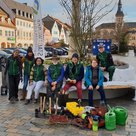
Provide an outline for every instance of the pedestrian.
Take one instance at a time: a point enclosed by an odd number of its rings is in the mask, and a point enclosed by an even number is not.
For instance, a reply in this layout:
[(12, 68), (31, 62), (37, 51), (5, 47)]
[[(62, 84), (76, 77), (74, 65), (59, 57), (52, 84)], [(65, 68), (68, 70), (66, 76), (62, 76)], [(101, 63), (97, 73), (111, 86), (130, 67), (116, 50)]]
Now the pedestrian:
[(91, 65), (86, 67), (85, 80), (85, 86), (87, 87), (88, 91), (88, 100), (89, 106), (93, 106), (93, 93), (95, 90), (95, 89), (100, 93), (101, 99), (100, 104), (106, 104), (105, 91), (104, 93), (103, 84), (104, 78), (103, 73), (101, 69), (98, 65), (98, 60), (94, 58), (93, 57)]
[(48, 92), (48, 97), (51, 97), (53, 101), (53, 103), (56, 99), (57, 96), (58, 98), (58, 95), (62, 87), (64, 75), (64, 70), (63, 65), (59, 63), (59, 59), (60, 60), (58, 56), (56, 55), (55, 54), (52, 58), (52, 64), (49, 66), (48, 71), (48, 75), (47, 73), (48, 77), (48, 90), (47, 88)]
[(34, 103), (37, 103), (38, 102), (39, 92), (39, 91), (43, 86), (47, 79), (47, 70), (44, 66), (43, 64), (44, 60), (40, 57), (37, 57), (35, 60), (35, 64), (32, 68), (30, 74), (29, 84), (26, 98), (26, 103), (25, 103), (26, 105), (30, 103), (30, 101), (32, 94), (32, 93), (34, 89)]
[(24, 81), (22, 93), (22, 98), (19, 100), (25, 100), (26, 94), (27, 94), (27, 90), (25, 89), (27, 89), (28, 81), (29, 81), (31, 68), (33, 67), (34, 63), (34, 54), (32, 50), (33, 49), (29, 47), (27, 50), (27, 54), (26, 55), (22, 60), (22, 61), (24, 65), (24, 79), (23, 77)]
[(82, 80), (84, 76), (84, 68), (83, 64), (81, 64), (80, 60), (79, 62), (79, 57), (77, 53), (75, 53), (72, 55), (72, 59), (69, 63), (68, 61), (65, 72), (66, 83), (64, 87), (62, 92), (63, 94), (72, 86), (76, 86), (77, 90), (78, 101), (80, 105), (82, 98)]
[(17, 49), (16, 48), (13, 52), (13, 53), (8, 59), (6, 63), (5, 73), (4, 71), (5, 77), (7, 72), (8, 72), (9, 88), (9, 100), (11, 103), (15, 103), (13, 102), (18, 101), (18, 86), (21, 79), (22, 81), (22, 65), (21, 60), (19, 54), (19, 50)]
[(109, 81), (112, 81), (113, 76), (115, 69), (115, 68), (113, 60), (111, 53), (107, 53), (105, 50), (104, 46), (102, 45), (101, 44), (98, 48), (99, 52), (97, 56), (96, 57), (98, 61), (98, 63), (100, 67), (102, 70), (103, 71), (107, 71), (109, 74)]

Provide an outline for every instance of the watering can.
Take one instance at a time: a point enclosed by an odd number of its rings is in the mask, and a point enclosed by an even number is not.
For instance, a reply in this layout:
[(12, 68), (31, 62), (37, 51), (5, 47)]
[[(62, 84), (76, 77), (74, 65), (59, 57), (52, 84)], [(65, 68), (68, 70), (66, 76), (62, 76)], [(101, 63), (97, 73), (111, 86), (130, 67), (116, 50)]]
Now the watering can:
[(126, 123), (126, 122), (128, 115), (128, 110), (125, 108), (121, 106), (117, 106), (115, 107), (114, 108), (114, 112), (116, 115), (116, 124), (119, 125), (125, 125)]
[(116, 114), (112, 111), (114, 110), (109, 110), (105, 115), (105, 128), (108, 130), (112, 130), (116, 129)]

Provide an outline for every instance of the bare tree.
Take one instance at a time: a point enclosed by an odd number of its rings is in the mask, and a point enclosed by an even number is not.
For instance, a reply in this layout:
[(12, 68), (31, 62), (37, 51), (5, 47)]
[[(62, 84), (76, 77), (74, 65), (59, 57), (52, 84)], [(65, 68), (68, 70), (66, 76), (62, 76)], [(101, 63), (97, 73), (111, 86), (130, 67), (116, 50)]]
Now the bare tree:
[(128, 25), (127, 27), (124, 23), (121, 28), (121, 26), (116, 26), (114, 32), (114, 34), (112, 38), (116, 41), (117, 44), (118, 42), (119, 51), (120, 53), (127, 52), (128, 52), (128, 48), (127, 45), (128, 47), (129, 37), (129, 33), (128, 35), (129, 30)]
[(109, 9), (109, 8), (113, 2), (110, 0), (110, 2), (108, 1), (105, 5), (103, 0), (59, 0), (61, 5), (63, 6), (71, 21), (71, 24), (72, 26), (70, 34), (71, 38), (72, 41), (75, 46), (75, 49), (73, 50), (77, 51), (80, 56), (81, 59), (84, 58), (85, 54), (85, 48), (87, 44), (88, 46), (93, 38), (93, 29), (96, 24), (104, 17), (112, 11), (114, 6), (113, 7)]

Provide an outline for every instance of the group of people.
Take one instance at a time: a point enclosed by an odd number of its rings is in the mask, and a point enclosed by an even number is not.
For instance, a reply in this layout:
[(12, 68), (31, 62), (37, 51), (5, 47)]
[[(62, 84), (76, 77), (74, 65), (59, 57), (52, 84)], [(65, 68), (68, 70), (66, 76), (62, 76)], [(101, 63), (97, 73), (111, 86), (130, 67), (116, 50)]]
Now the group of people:
[[(22, 68), (23, 70), (24, 76), (23, 80), (24, 84), (22, 92), (22, 97), (20, 100), (26, 100), (25, 104), (29, 104), (31, 101), (32, 92), (34, 91), (34, 103), (38, 103), (39, 91), (43, 85), (47, 88), (47, 94), (48, 98), (51, 97), (53, 98), (51, 99), (55, 99), (60, 93), (65, 94), (68, 89), (72, 86), (76, 86), (77, 90), (77, 94), (78, 102), (81, 103), (82, 99), (82, 89), (83, 77), (84, 79), (85, 85), (88, 91), (88, 102), (89, 106), (93, 106), (93, 91), (96, 90), (100, 93), (101, 99), (100, 103), (105, 104), (106, 104), (106, 99), (103, 87), (104, 78), (103, 71), (108, 71), (109, 73), (109, 81), (112, 81), (113, 74), (115, 69), (112, 57), (110, 53), (106, 53), (103, 46), (99, 46), (99, 54), (95, 57), (97, 58), (93, 58), (90, 65), (86, 67), (86, 71), (84, 76), (84, 67), (82, 63), (80, 62), (78, 54), (76, 53), (73, 54), (71, 59), (72, 60), (67, 63), (66, 68), (60, 63), (60, 59), (58, 56), (54, 55), (52, 58), (52, 63), (53, 64), (49, 65), (48, 70), (44, 65), (44, 61), (43, 59), (39, 57), (35, 58), (33, 53), (32, 48), (28, 48), (26, 57), (21, 59), (19, 56), (19, 50), (14, 50), (13, 55), (8, 58), (5, 71), (5, 75), (8, 71), (9, 85), (9, 101), (14, 102), (19, 100), (18, 98), (18, 89), (19, 81), (22, 80)], [(65, 83), (64, 87), (62, 87), (63, 85), (64, 77), (65, 79)]]

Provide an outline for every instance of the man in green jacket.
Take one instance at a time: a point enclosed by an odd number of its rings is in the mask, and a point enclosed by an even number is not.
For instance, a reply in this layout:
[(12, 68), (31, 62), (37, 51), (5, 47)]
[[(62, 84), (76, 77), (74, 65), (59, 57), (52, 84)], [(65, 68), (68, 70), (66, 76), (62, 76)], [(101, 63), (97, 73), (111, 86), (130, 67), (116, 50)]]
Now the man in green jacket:
[(13, 54), (8, 58), (6, 65), (5, 74), (4, 72), (5, 76), (8, 71), (9, 86), (9, 101), (13, 103), (13, 102), (18, 101), (18, 87), (20, 79), (22, 80), (22, 65), (21, 60), (19, 56), (19, 50), (15, 49), (17, 50), (14, 50)]
[(109, 81), (112, 81), (113, 73), (114, 75), (115, 68), (113, 60), (111, 53), (107, 53), (105, 50), (104, 46), (102, 45), (100, 45), (98, 49), (99, 51), (98, 55), (96, 57), (98, 61), (98, 63), (100, 67), (102, 70), (103, 71), (107, 71), (109, 74)]

